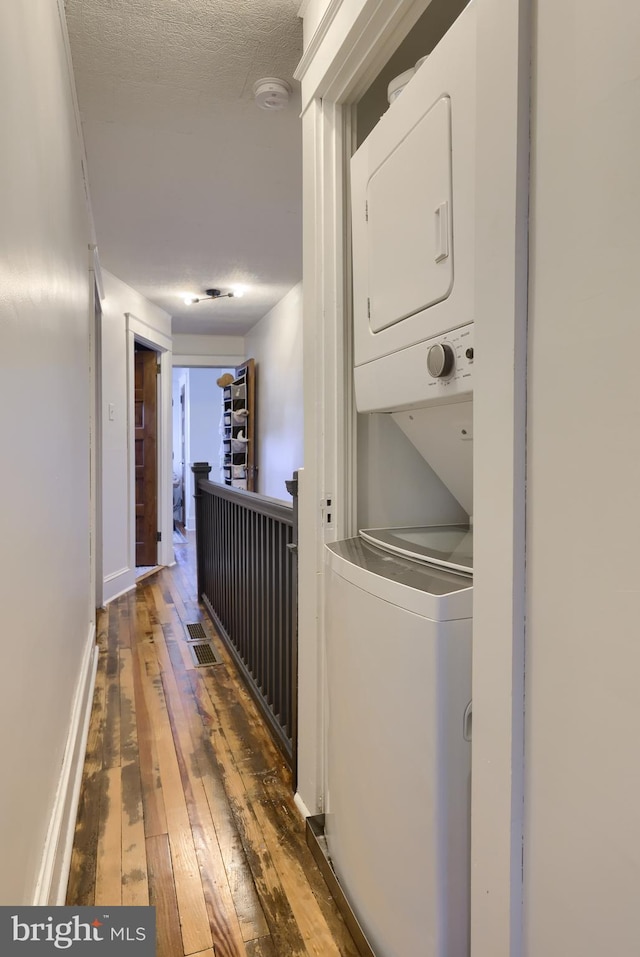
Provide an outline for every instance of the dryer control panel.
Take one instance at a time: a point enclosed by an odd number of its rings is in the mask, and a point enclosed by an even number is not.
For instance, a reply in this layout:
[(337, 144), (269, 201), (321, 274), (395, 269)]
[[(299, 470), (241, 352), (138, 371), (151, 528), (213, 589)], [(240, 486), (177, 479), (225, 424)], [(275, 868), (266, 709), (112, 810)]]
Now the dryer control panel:
[(474, 358), (473, 333), (473, 323), (461, 328), (429, 340), (424, 344), (426, 348), (426, 365), (427, 387), (426, 398), (430, 399), (439, 396), (445, 397), (460, 392), (466, 393), (472, 391), (472, 373)]
[(359, 412), (394, 411), (460, 401), (471, 398), (473, 390), (474, 339), (474, 323), (469, 323), (458, 328), (431, 338), (401, 351), (355, 367), (354, 372), (356, 403)]

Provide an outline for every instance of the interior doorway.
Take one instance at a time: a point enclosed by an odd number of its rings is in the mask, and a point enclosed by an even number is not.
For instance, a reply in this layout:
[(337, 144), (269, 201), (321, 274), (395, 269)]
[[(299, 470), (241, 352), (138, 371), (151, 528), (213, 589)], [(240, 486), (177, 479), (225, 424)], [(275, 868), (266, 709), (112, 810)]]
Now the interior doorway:
[[(171, 502), (171, 392), (172, 338), (165, 332), (140, 319), (131, 313), (125, 313), (127, 337), (127, 418), (128, 512), (128, 578), (131, 588), (142, 574), (159, 566), (168, 566), (174, 563)], [(154, 394), (156, 401), (156, 420), (155, 454), (145, 456), (152, 464), (155, 460), (156, 487), (155, 530), (149, 525), (149, 535), (152, 539), (155, 531), (155, 560), (152, 566), (140, 566), (136, 554), (138, 515), (136, 506), (140, 501), (136, 493), (137, 478), (136, 419), (136, 352), (148, 351), (156, 361), (156, 373)]]
[(222, 482), (221, 463), (221, 448), (222, 390), (216, 381), (226, 372), (235, 373), (235, 368), (218, 367), (174, 367), (172, 386), (173, 410), (173, 449), (174, 525), (185, 531), (193, 531), (195, 527), (195, 511), (193, 507), (193, 478), (190, 466), (194, 461), (207, 461), (212, 467), (210, 478), (214, 481)]

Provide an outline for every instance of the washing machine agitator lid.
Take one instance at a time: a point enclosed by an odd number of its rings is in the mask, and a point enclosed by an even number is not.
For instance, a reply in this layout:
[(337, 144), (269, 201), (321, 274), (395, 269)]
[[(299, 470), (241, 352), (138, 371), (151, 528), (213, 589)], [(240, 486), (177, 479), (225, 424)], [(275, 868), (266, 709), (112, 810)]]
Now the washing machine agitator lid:
[(361, 537), (380, 548), (424, 563), (441, 567), (472, 576), (473, 569), (473, 534), (471, 526), (464, 525), (453, 525), (368, 529), (360, 530)]

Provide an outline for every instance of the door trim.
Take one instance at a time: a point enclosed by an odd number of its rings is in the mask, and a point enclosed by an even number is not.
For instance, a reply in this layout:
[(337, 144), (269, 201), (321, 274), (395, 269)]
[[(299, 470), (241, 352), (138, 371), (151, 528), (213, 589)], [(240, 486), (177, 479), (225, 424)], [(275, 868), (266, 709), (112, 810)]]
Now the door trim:
[(157, 453), (158, 471), (158, 529), (162, 535), (158, 548), (158, 565), (174, 565), (173, 536), (173, 519), (171, 398), (172, 338), (130, 313), (125, 313), (127, 340), (127, 396), (128, 438), (128, 551), (130, 568), (135, 571), (135, 468), (134, 449), (135, 445), (134, 426), (134, 349), (136, 340), (158, 353), (160, 371), (157, 413), (158, 419)]
[(103, 319), (100, 288), (98, 282), (97, 259), (95, 250), (91, 250), (90, 256), (91, 262), (89, 273), (92, 293), (91, 297), (89, 327), (90, 401), (89, 409), (90, 417), (89, 429), (90, 433), (90, 567), (91, 593), (89, 601), (90, 620), (95, 624), (96, 618), (96, 609), (102, 607), (104, 595), (103, 565), (102, 436), (102, 325)]

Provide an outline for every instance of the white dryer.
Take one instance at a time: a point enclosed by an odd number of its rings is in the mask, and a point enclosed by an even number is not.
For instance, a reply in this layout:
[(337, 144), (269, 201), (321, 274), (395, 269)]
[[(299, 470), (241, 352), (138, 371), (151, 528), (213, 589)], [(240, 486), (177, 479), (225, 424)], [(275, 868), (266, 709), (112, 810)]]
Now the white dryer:
[(407, 408), (430, 400), (426, 390), (426, 342), (474, 321), (475, 98), (476, 12), (473, 1), (462, 13), (351, 159), (353, 260), (355, 392), (359, 412)]

